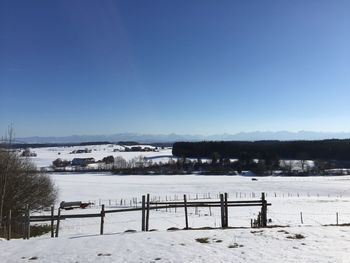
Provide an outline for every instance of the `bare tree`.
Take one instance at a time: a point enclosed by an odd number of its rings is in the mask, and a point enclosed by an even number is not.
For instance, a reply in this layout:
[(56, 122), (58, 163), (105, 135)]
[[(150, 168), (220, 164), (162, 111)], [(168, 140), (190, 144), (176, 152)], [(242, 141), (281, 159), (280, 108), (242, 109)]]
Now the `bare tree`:
[(146, 162), (144, 156), (141, 155), (133, 157), (131, 160), (129, 160), (128, 164), (130, 168), (142, 168), (146, 166)]
[(8, 133), (8, 143), (6, 148), (0, 149), (0, 189), (1, 193), (0, 214), (1, 225), (3, 225), (3, 220), (11, 208), (13, 216), (21, 215), (24, 211), (27, 204), (32, 211), (43, 207), (48, 207), (55, 202), (57, 195), (57, 190), (50, 177), (43, 173), (39, 172), (29, 158), (22, 158), (14, 151), (10, 147), (13, 140), (13, 129), (11, 128)]
[(291, 160), (280, 160), (280, 165), (281, 169), (285, 171), (287, 174), (291, 174), (293, 169), (293, 161)]
[[(32, 211), (40, 208), (48, 207), (55, 202), (57, 194), (56, 188), (53, 182), (49, 176), (37, 170), (35, 166), (28, 158), (19, 158), (16, 154), (12, 154), (8, 165), (9, 167), (8, 171), (9, 173), (4, 201), (3, 210), (5, 216), (10, 209), (11, 209), (14, 216), (22, 214), (24, 211), (27, 204)], [(3, 165), (3, 158), (6, 153), (2, 153), (0, 156), (0, 172)]]
[(120, 168), (122, 169), (127, 168), (128, 163), (127, 162), (123, 157), (119, 156), (117, 156), (116, 158), (115, 156), (114, 163), (114, 168), (120, 169)]
[(0, 173), (0, 189), (1, 193), (0, 208), (0, 228), (3, 224), (3, 216), (5, 199), (8, 181), (9, 174), (9, 170), (11, 157), (13, 154), (11, 150), (12, 143), (14, 139), (14, 130), (12, 126), (13, 125), (9, 126), (7, 132), (5, 136), (6, 137), (1, 140), (4, 146), (3, 150), (0, 146), (0, 154), (4, 154), (3, 158), (2, 159), (3, 164), (2, 166), (2, 170)]

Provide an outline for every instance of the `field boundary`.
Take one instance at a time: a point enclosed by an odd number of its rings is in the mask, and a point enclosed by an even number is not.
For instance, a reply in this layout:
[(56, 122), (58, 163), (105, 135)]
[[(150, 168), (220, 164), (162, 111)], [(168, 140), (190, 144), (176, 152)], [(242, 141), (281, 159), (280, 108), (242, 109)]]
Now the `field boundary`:
[(10, 240), (13, 230), (16, 229), (17, 234), (21, 231), (23, 239), (29, 239), (31, 235), (31, 228), (30, 223), (39, 222), (50, 222), (50, 232), (52, 238), (59, 236), (60, 222), (62, 220), (77, 218), (100, 218), (100, 235), (104, 235), (104, 223), (106, 214), (113, 213), (124, 213), (141, 211), (141, 231), (149, 231), (149, 216), (151, 210), (160, 210), (174, 208), (183, 208), (185, 213), (184, 215), (185, 229), (190, 229), (188, 222), (188, 214), (187, 209), (190, 208), (207, 207), (210, 209), (215, 207), (220, 208), (221, 222), (221, 228), (229, 228), (228, 213), (228, 207), (249, 207), (253, 206), (260, 207), (260, 211), (256, 219), (251, 219), (251, 227), (267, 227), (267, 207), (272, 205), (268, 203), (265, 197), (265, 193), (261, 193), (261, 199), (253, 200), (241, 200), (237, 201), (229, 200), (227, 192), (219, 195), (219, 200), (204, 200), (188, 201), (185, 193), (183, 196), (183, 200), (171, 201), (151, 201), (150, 194), (144, 195), (142, 197), (141, 207), (132, 207), (117, 209), (112, 209), (106, 210), (104, 204), (102, 204), (100, 213), (72, 214), (62, 215), (60, 211), (64, 209), (59, 207), (56, 216), (54, 208), (52, 205), (50, 215), (30, 215), (30, 211), (28, 205), (24, 216), (13, 218), (11, 216), (11, 210), (7, 216), (6, 233), (7, 240)]

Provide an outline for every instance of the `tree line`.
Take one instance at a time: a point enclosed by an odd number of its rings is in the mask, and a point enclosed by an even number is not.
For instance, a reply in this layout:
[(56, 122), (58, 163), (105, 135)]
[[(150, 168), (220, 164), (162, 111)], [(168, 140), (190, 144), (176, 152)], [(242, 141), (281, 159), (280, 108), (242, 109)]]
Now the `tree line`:
[(337, 139), (333, 139), (329, 140), (301, 141), (225, 141), (180, 142), (174, 143), (172, 152), (174, 156), (185, 158), (209, 158), (211, 159), (216, 155), (218, 159), (236, 158), (241, 159), (245, 155), (251, 159), (274, 159), (305, 160), (335, 160), (350, 161), (350, 139), (345, 139), (341, 140)]

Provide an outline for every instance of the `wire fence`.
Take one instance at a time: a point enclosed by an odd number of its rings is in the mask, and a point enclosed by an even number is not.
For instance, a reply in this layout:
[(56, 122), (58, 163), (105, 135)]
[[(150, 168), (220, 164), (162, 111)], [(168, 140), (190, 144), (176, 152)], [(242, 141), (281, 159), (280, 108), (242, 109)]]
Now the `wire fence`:
[[(266, 198), (272, 199), (279, 198), (277, 199), (298, 198), (300, 199), (305, 198), (312, 199), (316, 198), (337, 199), (349, 199), (350, 201), (350, 196), (346, 195), (342, 193), (332, 194), (327, 193), (307, 192), (265, 192)], [(91, 204), (88, 208), (93, 208), (100, 207), (103, 205), (106, 207), (136, 207), (141, 204), (141, 200), (139, 197), (119, 198), (114, 197), (114, 198), (95, 199), (95, 200), (90, 199), (85, 201)], [(262, 192), (229, 192), (228, 194), (231, 199), (236, 199), (259, 198)], [(189, 200), (204, 200), (219, 199), (220, 193), (209, 193), (193, 194), (187, 194)], [(171, 195), (153, 195), (151, 201), (157, 201), (161, 202), (168, 201), (177, 201), (181, 200), (181, 195), (177, 194)]]
[[(317, 193), (293, 192), (268, 192), (264, 195), (273, 204), (267, 208), (267, 215), (268, 225), (281, 226), (312, 226), (335, 225), (350, 225), (350, 198), (340, 195), (321, 195)], [(174, 226), (180, 228), (184, 227), (184, 220), (185, 212), (183, 207), (166, 206), (158, 209), (156, 208), (150, 213), (151, 219), (151, 226), (157, 229), (166, 229)], [(220, 220), (221, 212), (219, 207), (206, 207), (194, 206), (188, 208), (188, 214), (189, 226), (194, 228), (199, 227), (220, 227), (222, 223)], [(131, 197), (127, 198), (117, 198), (93, 200), (88, 201), (92, 204), (85, 209), (98, 210), (103, 206), (107, 209), (117, 209), (138, 208), (142, 207), (142, 199), (138, 197)], [(260, 210), (253, 207), (246, 207), (242, 210), (235, 207), (228, 207), (227, 218), (230, 227), (251, 227), (251, 220), (258, 217)], [(109, 231), (120, 231), (132, 228), (136, 230), (140, 228), (140, 215), (136, 212), (129, 216), (122, 216), (122, 214), (108, 214), (106, 217), (106, 226)], [(97, 228), (101, 223), (99, 218), (87, 218), (83, 220), (71, 218), (61, 221), (63, 231), (72, 232), (82, 232)], [(0, 228), (0, 236), (6, 237), (10, 228), (12, 238), (26, 237), (27, 230), (22, 219), (13, 218), (10, 227), (8, 224)], [(193, 193), (188, 195), (188, 201), (210, 201), (220, 199), (220, 193)], [(178, 202), (183, 201), (183, 195), (174, 194), (172, 195), (154, 195), (150, 197), (150, 202), (155, 203), (170, 202)], [(261, 193), (253, 192), (232, 192), (227, 195), (232, 200), (238, 201), (248, 198), (255, 199), (260, 197)], [(42, 210), (33, 212), (33, 215), (48, 215), (49, 210)], [(74, 210), (74, 213), (84, 214), (84, 209), (79, 210)], [(29, 226), (32, 227), (43, 223), (30, 223)], [(54, 214), (57, 214), (58, 210), (54, 209)], [(340, 206), (333, 205), (339, 203), (343, 204)], [(67, 216), (73, 212), (67, 211)]]

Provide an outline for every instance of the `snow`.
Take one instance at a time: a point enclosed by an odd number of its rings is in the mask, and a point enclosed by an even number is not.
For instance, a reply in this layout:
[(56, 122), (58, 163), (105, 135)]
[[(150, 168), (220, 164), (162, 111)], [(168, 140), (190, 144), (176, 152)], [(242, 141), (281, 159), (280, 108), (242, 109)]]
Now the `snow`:
[[(249, 178), (241, 176), (208, 176), (188, 175), (166, 176), (115, 176), (108, 174), (50, 174), (60, 189), (59, 196), (59, 201), (76, 201), (91, 202), (96, 204), (89, 209), (83, 210), (63, 211), (63, 213), (92, 212), (100, 212), (100, 204), (105, 204), (107, 210), (121, 206), (129, 206), (132, 201), (136, 199), (139, 203), (142, 195), (148, 193), (157, 200), (182, 200), (183, 194), (187, 195), (188, 199), (217, 198), (219, 193), (227, 192), (231, 200), (259, 199), (262, 191), (266, 193), (267, 201), (273, 205), (268, 207), (268, 217), (272, 220), (272, 224), (297, 226), (301, 225), (300, 212), (302, 212), (304, 225), (319, 226), (325, 224), (335, 224), (337, 211), (339, 216), (339, 223), (345, 223), (350, 222), (350, 190), (348, 186), (350, 180), (350, 176), (335, 177), (259, 177), (257, 181), (253, 181)], [(184, 213), (182, 209), (173, 209), (166, 211), (151, 211), (150, 227), (161, 230), (165, 230), (170, 227), (184, 228)], [(130, 229), (140, 230), (140, 212), (107, 215), (105, 222), (107, 231), (120, 232)], [(219, 209), (200, 208), (189, 210), (190, 216), (190, 227), (218, 227), (220, 223), (220, 213)], [(229, 216), (230, 226), (241, 227), (249, 227), (251, 218), (256, 218), (259, 211), (259, 207), (247, 207), (243, 208), (229, 208)], [(100, 219), (69, 220), (61, 223), (68, 228), (61, 231), (68, 234), (77, 233), (92, 234), (98, 230), (99, 220)]]
[[(350, 233), (349, 228), (341, 227), (308, 227), (296, 228), (276, 228), (260, 230), (240, 229), (216, 230), (170, 231), (162, 232), (114, 233), (102, 236), (96, 235), (83, 235), (67, 236), (54, 239), (46, 238), (35, 238), (29, 241), (15, 240), (8, 242), (0, 242), (0, 247), (2, 262), (114, 262), (226, 262), (306, 262), (311, 263), (348, 262), (348, 248), (350, 240)], [(298, 240), (286, 238), (295, 234), (302, 234), (306, 238)], [(199, 238), (208, 238), (209, 243), (200, 243), (195, 240)], [(28, 260), (33, 257), (37, 260)], [(280, 232), (284, 230), (290, 233)]]
[[(99, 237), (100, 218), (68, 219), (61, 221), (60, 238), (51, 239), (48, 235), (28, 240), (1, 241), (0, 252), (4, 262), (22, 262), (37, 256), (36, 262), (254, 262), (347, 262), (347, 250), (350, 243), (350, 228), (345, 226), (322, 226), (326, 224), (335, 224), (335, 213), (339, 212), (340, 223), (350, 223), (350, 191), (348, 187), (350, 177), (263, 177), (254, 182), (250, 178), (239, 176), (197, 176), (193, 175), (165, 176), (115, 176), (108, 174), (50, 174), (60, 189), (60, 200), (95, 200), (96, 205), (91, 208), (83, 210), (62, 211), (62, 214), (75, 213), (94, 213), (100, 211), (99, 203), (106, 203), (106, 210), (119, 207), (121, 197), (127, 203), (134, 198), (140, 199), (141, 195), (148, 193), (162, 200), (180, 198), (185, 192), (192, 199), (207, 197), (215, 198), (218, 192), (228, 192), (232, 200), (257, 199), (262, 191), (266, 193), (268, 202), (273, 203), (268, 209), (268, 218), (272, 219), (271, 225), (278, 225), (282, 227), (262, 229), (239, 228), (249, 227), (250, 219), (256, 218), (259, 207), (237, 208), (229, 208), (229, 225), (237, 228), (224, 230), (218, 229), (210, 230), (166, 231), (170, 227), (176, 227), (180, 229), (184, 228), (184, 213), (182, 209), (163, 211), (150, 211), (150, 228), (159, 231), (144, 233), (140, 232), (141, 212), (107, 214), (105, 220), (105, 235)], [(191, 228), (209, 227), (218, 228), (220, 224), (220, 211), (212, 208), (211, 215), (208, 208), (199, 208), (196, 213), (193, 207), (189, 212), (189, 224)], [(301, 233), (305, 238), (300, 240), (286, 238)], [(208, 238), (209, 244), (196, 242), (196, 238)], [(129, 229), (135, 229), (137, 233), (124, 233)], [(300, 212), (303, 212), (304, 225), (300, 221)]]
[[(324, 226), (336, 223), (336, 212), (339, 217), (339, 224), (350, 223), (350, 176), (276, 177), (256, 177), (258, 181), (252, 181), (252, 177), (238, 176), (211, 176), (189, 175), (161, 176), (117, 176), (107, 173), (57, 173), (49, 174), (59, 188), (59, 199), (56, 206), (62, 201), (81, 201), (95, 203), (90, 208), (66, 211), (61, 214), (80, 213), (98, 213), (101, 209), (101, 204), (105, 204), (106, 210), (133, 205), (135, 200), (140, 201), (141, 196), (148, 193), (157, 200), (181, 200), (185, 193), (190, 200), (203, 199), (216, 199), (219, 193), (227, 192), (231, 200), (246, 200), (259, 199), (262, 191), (266, 193), (267, 201), (272, 204), (268, 209), (269, 225), (278, 227), (262, 229), (250, 229), (250, 219), (256, 218), (260, 207), (237, 207), (229, 208), (229, 225), (232, 229), (220, 229), (220, 209), (197, 208), (189, 208), (189, 226), (198, 229), (192, 230), (166, 231), (169, 227), (185, 228), (184, 209), (153, 210), (150, 213), (150, 229), (157, 229), (151, 232), (140, 232), (141, 224), (141, 212), (119, 213), (107, 213), (105, 219), (104, 236), (99, 236), (100, 218), (68, 219), (61, 221), (59, 238), (50, 238), (49, 234), (28, 240), (0, 240), (0, 262), (199, 262), (267, 262), (271, 263), (288, 262), (348, 262), (348, 248), (350, 244), (350, 226)], [(56, 158), (76, 158), (80, 154), (68, 154), (76, 148), (53, 149), (48, 148), (34, 149), (38, 156), (32, 159), (38, 164), (47, 166)], [(114, 146), (91, 146), (97, 149), (92, 151), (91, 156), (97, 159), (110, 155), (132, 158), (140, 154), (133, 152), (113, 152)], [(159, 152), (142, 152), (142, 155), (163, 157), (172, 153), (167, 149)], [(209, 243), (196, 242), (197, 238), (207, 238)], [(287, 238), (299, 234), (305, 237), (301, 239)], [(200, 227), (212, 227), (212, 230), (201, 230)], [(125, 230), (136, 230), (136, 233), (126, 233)], [(47, 214), (49, 211), (38, 211), (37, 213)], [(301, 220), (301, 211), (303, 216), (303, 224)], [(58, 157), (57, 151), (62, 152)]]
[[(171, 156), (172, 152), (171, 148), (161, 149), (155, 152), (123, 152), (124, 147), (119, 145), (111, 144), (107, 144), (103, 145), (99, 145), (77, 146), (53, 147), (34, 148), (30, 150), (38, 155), (35, 157), (29, 157), (35, 163), (38, 168), (47, 168), (51, 166), (53, 161), (59, 158), (70, 161), (75, 158), (95, 158), (95, 160), (102, 160), (103, 158), (111, 155), (115, 157), (120, 156), (128, 161), (137, 156), (151, 157), (158, 161), (164, 161), (169, 159), (167, 158), (163, 158), (157, 159), (156, 156)], [(76, 154), (70, 153), (76, 150), (83, 150), (85, 149), (91, 150), (91, 153), (84, 153)], [(155, 147), (148, 145), (136, 145), (142, 148), (148, 147), (152, 149)]]
[[(276, 197), (282, 198), (292, 194), (295, 199), (299, 193), (299, 197), (330, 197), (334, 198), (339, 197), (350, 197), (350, 189), (348, 186), (350, 182), (350, 176), (340, 176), (336, 177), (328, 176), (296, 177), (256, 177), (258, 181), (252, 181), (252, 177), (236, 176), (213, 176), (191, 175), (157, 176), (116, 176), (109, 173), (77, 173), (71, 174), (61, 173), (49, 174), (60, 188), (60, 200), (79, 198), (85, 200), (109, 199), (137, 197), (147, 193), (154, 195), (165, 197), (165, 195), (173, 196), (176, 194), (202, 195), (206, 193), (211, 193), (214, 195), (220, 192), (228, 192), (232, 197), (236, 197), (237, 193), (243, 198), (251, 198), (253, 192), (258, 198), (261, 192), (266, 192), (268, 198), (274, 198)], [(79, 188), (79, 192), (73, 190)]]

